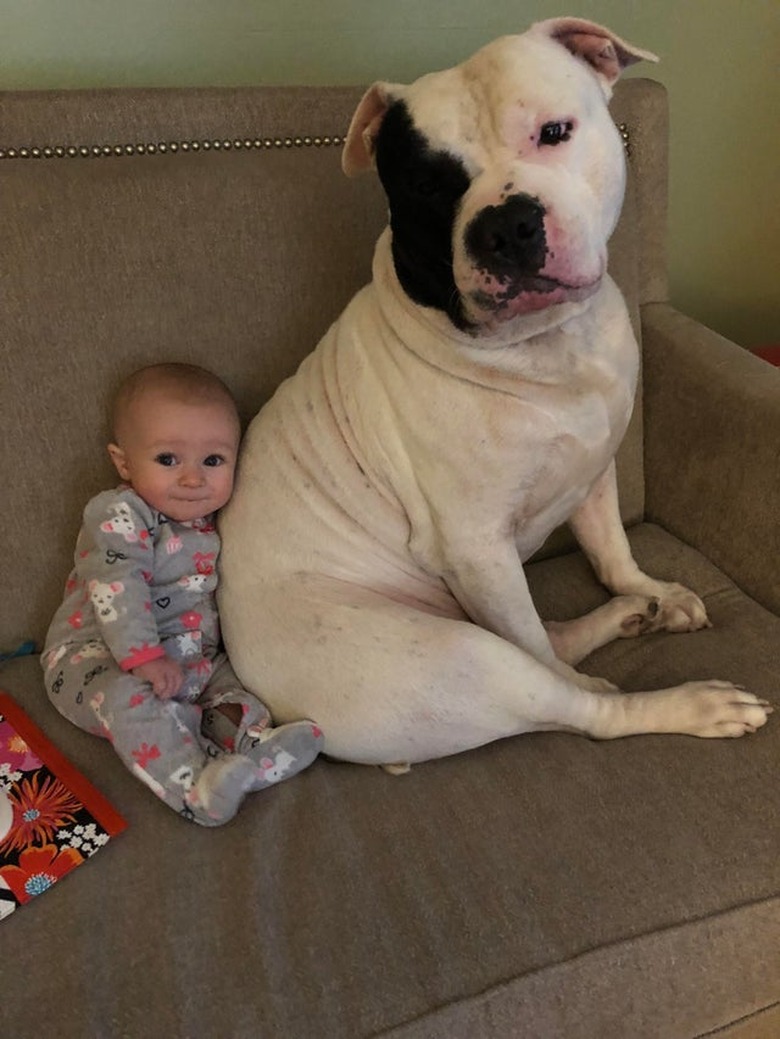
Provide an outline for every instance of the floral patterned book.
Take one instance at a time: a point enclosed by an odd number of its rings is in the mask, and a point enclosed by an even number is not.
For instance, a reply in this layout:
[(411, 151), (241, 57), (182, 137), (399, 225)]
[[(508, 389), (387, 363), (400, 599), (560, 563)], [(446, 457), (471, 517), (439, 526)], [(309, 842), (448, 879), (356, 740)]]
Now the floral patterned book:
[(0, 920), (10, 915), (18, 906), (27, 903), (86, 861), (126, 827), (126, 822), (110, 804), (47, 738), (10, 696), (0, 691)]

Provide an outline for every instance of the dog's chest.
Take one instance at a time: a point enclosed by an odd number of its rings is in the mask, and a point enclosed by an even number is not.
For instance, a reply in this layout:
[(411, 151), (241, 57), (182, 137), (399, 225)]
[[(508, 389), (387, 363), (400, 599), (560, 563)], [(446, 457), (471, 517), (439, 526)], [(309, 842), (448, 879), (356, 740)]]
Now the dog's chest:
[[(516, 528), (519, 545), (529, 552), (572, 513), (615, 454), (630, 418), (637, 367), (637, 352), (622, 300), (612, 286), (582, 320), (526, 343), (491, 352), (435, 337), (420, 322), (402, 325), (403, 310), (390, 310), (397, 321), (387, 325), (374, 308), (375, 296), (371, 290), (346, 314), (351, 320), (320, 346), (332, 358), (328, 366), (340, 370), (339, 397), (357, 454), (409, 519), (412, 543), (426, 545), (437, 540), (433, 528), (452, 521), (478, 538)], [(373, 319), (362, 328), (366, 314)]]
[[(371, 458), (409, 519), (415, 554), (425, 560), (428, 546), (438, 543), (437, 527), (453, 524), (462, 532), (470, 531), (475, 543), (512, 532), (522, 555), (531, 554), (555, 527), (567, 519), (608, 465), (622, 438), (630, 415), (633, 386), (631, 373), (609, 359), (579, 360), (561, 380), (546, 382), (501, 378), (478, 381), (415, 360), (408, 352), (394, 358), (393, 368), (382, 373), (383, 395), (362, 385), (358, 398), (372, 400), (372, 408), (363, 409), (363, 423), (355, 423), (365, 456)], [(381, 458), (371, 450), (371, 444), (381, 445)]]
[[(512, 496), (509, 512), (514, 537), (522, 558), (529, 558), (555, 528), (565, 522), (586, 497), (593, 484), (609, 465), (624, 435), (631, 411), (631, 398), (629, 393), (615, 385), (604, 393), (592, 391), (578, 395), (571, 393), (561, 398), (559, 411), (533, 409), (526, 416), (529, 435), (516, 443), (518, 463), (507, 493)], [(497, 483), (502, 483), (502, 476), (494, 470)]]
[(513, 531), (522, 555), (531, 554), (556, 526), (564, 522), (584, 499), (595, 480), (606, 470), (621, 441), (631, 414), (632, 386), (619, 372), (584, 373), (564, 386), (525, 386), (515, 396), (491, 394), (467, 419), (461, 408), (462, 419), (441, 438), (447, 444), (440, 462), (454, 466), (460, 491), (450, 504), (462, 512), (466, 525), (474, 515), (476, 523), (488, 522)]

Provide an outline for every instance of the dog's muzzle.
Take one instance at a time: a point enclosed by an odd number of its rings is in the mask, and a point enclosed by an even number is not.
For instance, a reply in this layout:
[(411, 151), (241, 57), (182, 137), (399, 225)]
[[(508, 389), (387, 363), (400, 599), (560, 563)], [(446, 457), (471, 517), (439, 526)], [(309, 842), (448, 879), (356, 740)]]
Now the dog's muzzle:
[(501, 197), (499, 203), (482, 207), (466, 225), (462, 233), (462, 250), (454, 265), (455, 280), (460, 293), (465, 325), (475, 329), (500, 323), (562, 303), (583, 301), (597, 291), (604, 269), (602, 256), (589, 257), (586, 265), (571, 246), (576, 239), (570, 227), (552, 221), (549, 211), (539, 198), (527, 191)]

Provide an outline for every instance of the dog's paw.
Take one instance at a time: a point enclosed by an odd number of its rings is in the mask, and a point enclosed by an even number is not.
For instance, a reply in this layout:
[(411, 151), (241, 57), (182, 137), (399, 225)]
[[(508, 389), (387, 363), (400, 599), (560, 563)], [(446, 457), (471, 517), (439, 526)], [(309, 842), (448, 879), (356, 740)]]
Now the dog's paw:
[(660, 601), (657, 597), (650, 598), (643, 596), (625, 596), (612, 600), (627, 611), (620, 621), (619, 638), (633, 638), (653, 631), (661, 608)]
[(712, 626), (702, 600), (693, 592), (680, 584), (654, 581), (651, 603), (655, 603), (653, 616), (648, 616), (640, 633), (663, 631), (674, 632), (691, 632)]
[(771, 704), (740, 687), (727, 682), (711, 680), (686, 683), (680, 687), (650, 695), (658, 698), (658, 706), (662, 707), (665, 725), (660, 731), (678, 732), (706, 738), (738, 737), (752, 733), (765, 724), (774, 710)]

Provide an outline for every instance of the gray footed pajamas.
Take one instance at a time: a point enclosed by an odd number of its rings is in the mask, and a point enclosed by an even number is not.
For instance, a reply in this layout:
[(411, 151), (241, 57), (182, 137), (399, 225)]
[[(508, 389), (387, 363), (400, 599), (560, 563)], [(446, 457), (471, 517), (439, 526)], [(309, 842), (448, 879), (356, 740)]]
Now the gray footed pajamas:
[[(319, 752), (323, 736), (311, 722), (302, 721), (272, 729), (266, 706), (242, 688), (219, 646), (219, 627), (214, 595), (220, 541), (211, 517), (187, 523), (174, 522), (150, 507), (131, 489), (125, 486), (99, 494), (87, 504), (75, 552), (75, 566), (67, 582), (65, 599), (51, 623), (42, 657), (47, 691), (57, 710), (80, 728), (109, 739), (126, 766), (172, 808), (202, 824), (215, 826), (232, 818), (245, 794), (291, 776), (309, 765)], [(132, 674), (133, 668), (166, 655), (178, 661), (186, 677), (174, 700), (156, 698), (150, 685)], [(215, 707), (227, 703), (240, 705), (241, 718), (238, 728)]]

